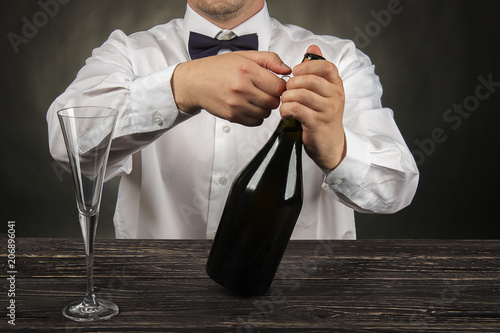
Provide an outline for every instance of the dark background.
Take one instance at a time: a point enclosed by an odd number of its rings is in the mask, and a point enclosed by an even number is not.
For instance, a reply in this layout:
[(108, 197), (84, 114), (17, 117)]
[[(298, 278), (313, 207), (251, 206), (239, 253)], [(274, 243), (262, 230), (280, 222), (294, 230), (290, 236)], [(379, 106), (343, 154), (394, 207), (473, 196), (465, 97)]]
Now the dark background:
[[(411, 206), (394, 215), (357, 215), (358, 238), (500, 238), (500, 227), (494, 213), (497, 206), (499, 182), (497, 175), (498, 130), (500, 99), (500, 86), (480, 101), (475, 96), (480, 77), (500, 82), (499, 59), (500, 25), (497, 18), (500, 11), (500, 1), (417, 0), (328, 1), (310, 0), (267, 0), (271, 15), (282, 22), (300, 25), (318, 34), (328, 34), (355, 40), (360, 49), (371, 57), (384, 88), (383, 104), (394, 110), (396, 120), (419, 165), (421, 176), (418, 191)], [(184, 15), (186, 1), (150, 0), (18, 0), (2, 2), (1, 43), (2, 74), (1, 87), (1, 185), (2, 191), (0, 233), (5, 233), (8, 220), (16, 220), (16, 236), (21, 237), (80, 237), (72, 185), (69, 173), (62, 174), (48, 152), (45, 114), (50, 104), (72, 81), (93, 48), (100, 46), (114, 29), (121, 29), (130, 34)], [(118, 182), (118, 178), (105, 185), (98, 237), (114, 237), (112, 221)], [(443, 120), (446, 110), (468, 102), (471, 113), (459, 123)], [(16, 49), (8, 38), (23, 37), (23, 33), (28, 36)], [(58, 3), (44, 14), (43, 3)], [(26, 22), (37, 23), (36, 30), (26, 30)], [(430, 144), (434, 132), (438, 132), (438, 143)], [(390, 6), (399, 3), (396, 10), (388, 16)]]

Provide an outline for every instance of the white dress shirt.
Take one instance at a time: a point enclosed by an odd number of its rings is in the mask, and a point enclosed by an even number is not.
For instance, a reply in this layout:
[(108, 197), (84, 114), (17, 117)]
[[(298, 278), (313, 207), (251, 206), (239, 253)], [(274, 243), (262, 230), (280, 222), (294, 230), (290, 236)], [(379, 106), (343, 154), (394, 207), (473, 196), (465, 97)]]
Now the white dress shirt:
[[(231, 184), (238, 173), (265, 143), (278, 124), (280, 117), (278, 109), (259, 127), (247, 127), (218, 118), (204, 111), (191, 117), (177, 109), (170, 84), (172, 73), (178, 64), (190, 60), (187, 46), (190, 30), (214, 37), (222, 30), (187, 7), (186, 17), (127, 36), (121, 30), (114, 31), (106, 42), (95, 50), (68, 89), (54, 101), (47, 114), (50, 147), (53, 157), (65, 166), (67, 159), (56, 111), (64, 107), (82, 105), (101, 105), (118, 109), (120, 114), (108, 163), (107, 178), (122, 175), (114, 220), (117, 238), (214, 238)], [(369, 58), (357, 49), (353, 42), (329, 36), (318, 36), (300, 27), (282, 24), (270, 17), (266, 5), (260, 12), (233, 30), (236, 35), (258, 33), (259, 50), (276, 52), (291, 68), (300, 62), (309, 44), (318, 44), (326, 58), (337, 66), (344, 85), (346, 97), (343, 123), (347, 142), (347, 156), (334, 171), (321, 170), (307, 155), (303, 153), (304, 203), (292, 239), (355, 239), (354, 209), (360, 212), (393, 213), (407, 206), (414, 196), (419, 176), (415, 163), (394, 121), (392, 111), (381, 106), (382, 87)]]

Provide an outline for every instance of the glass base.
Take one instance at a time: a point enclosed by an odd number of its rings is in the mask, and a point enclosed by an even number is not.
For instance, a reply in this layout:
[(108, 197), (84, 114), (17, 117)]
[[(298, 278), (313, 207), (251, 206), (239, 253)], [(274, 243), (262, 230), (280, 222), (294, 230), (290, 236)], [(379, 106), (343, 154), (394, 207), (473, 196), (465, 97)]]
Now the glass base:
[(72, 320), (80, 322), (87, 322), (101, 320), (106, 320), (116, 316), (119, 312), (118, 306), (111, 302), (104, 300), (100, 299), (97, 301), (97, 305), (87, 305), (82, 302), (75, 302), (70, 304), (64, 308), (62, 312), (64, 316)]

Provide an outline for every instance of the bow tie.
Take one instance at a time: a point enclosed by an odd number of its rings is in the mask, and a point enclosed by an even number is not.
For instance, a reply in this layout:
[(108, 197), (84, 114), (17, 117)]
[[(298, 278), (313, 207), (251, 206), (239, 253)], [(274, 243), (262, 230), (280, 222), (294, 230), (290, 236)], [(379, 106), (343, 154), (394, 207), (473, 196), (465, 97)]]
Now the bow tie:
[(191, 32), (188, 46), (192, 61), (193, 60), (215, 55), (222, 49), (229, 49), (233, 51), (256, 50), (258, 49), (258, 38), (257, 34), (252, 34), (237, 36), (229, 40), (221, 40), (193, 32)]

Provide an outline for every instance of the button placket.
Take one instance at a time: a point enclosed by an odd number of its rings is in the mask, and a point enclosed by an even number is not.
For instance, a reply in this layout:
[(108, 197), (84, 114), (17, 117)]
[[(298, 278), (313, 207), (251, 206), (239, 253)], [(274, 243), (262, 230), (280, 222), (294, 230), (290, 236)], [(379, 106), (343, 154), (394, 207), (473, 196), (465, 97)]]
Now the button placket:
[(212, 170), (212, 186), (209, 197), (210, 203), (207, 218), (207, 235), (209, 235), (216, 230), (220, 219), (220, 214), (222, 213), (229, 188), (231, 174), (228, 174), (228, 163), (231, 159), (231, 142), (228, 130), (228, 126), (231, 132), (231, 127), (228, 121), (218, 118), (215, 121), (214, 152), (214, 158)]

